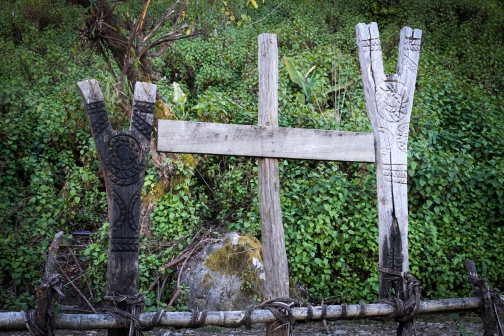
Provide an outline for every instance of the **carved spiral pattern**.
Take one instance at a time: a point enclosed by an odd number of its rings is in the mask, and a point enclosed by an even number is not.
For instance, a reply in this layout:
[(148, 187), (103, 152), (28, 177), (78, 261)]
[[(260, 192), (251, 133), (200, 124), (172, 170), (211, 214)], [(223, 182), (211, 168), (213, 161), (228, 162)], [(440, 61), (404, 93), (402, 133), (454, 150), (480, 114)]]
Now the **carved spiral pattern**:
[(376, 94), (376, 98), (378, 110), (378, 114), (384, 119), (390, 122), (397, 122), (403, 119), (408, 113), (409, 98), (406, 87), (401, 83), (394, 81), (385, 81), (379, 84)]
[(109, 173), (109, 177), (115, 184), (122, 185), (130, 185), (140, 180), (143, 176), (146, 163), (140, 146), (134, 137), (126, 134), (120, 134), (111, 138), (108, 144), (107, 148), (108, 162), (107, 166)]

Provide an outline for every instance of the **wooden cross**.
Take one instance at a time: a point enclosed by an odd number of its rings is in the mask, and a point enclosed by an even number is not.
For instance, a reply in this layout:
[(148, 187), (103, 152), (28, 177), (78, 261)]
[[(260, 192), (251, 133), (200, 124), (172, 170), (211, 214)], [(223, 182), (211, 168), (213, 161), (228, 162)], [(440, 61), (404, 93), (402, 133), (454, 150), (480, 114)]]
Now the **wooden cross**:
[[(138, 82), (135, 86), (130, 131), (116, 131), (111, 128), (106, 110), (103, 96), (97, 81), (93, 79), (78, 83), (82, 96), (106, 184), (110, 232), (107, 273), (106, 299), (112, 300), (111, 306), (115, 304), (124, 311), (129, 309), (123, 299), (127, 297), (134, 297), (138, 294), (139, 284), (139, 265), (138, 261), (139, 247), (139, 223), (142, 187), (143, 187), (153, 123), (156, 92), (156, 85)], [(130, 334), (122, 330), (109, 330), (109, 335), (123, 335)], [(118, 305), (117, 300), (122, 300)]]
[[(373, 137), (372, 133), (359, 133), (278, 127), (278, 52), (276, 34), (261, 34), (258, 39), (259, 45), (259, 107), (258, 126), (235, 125), (163, 120), (158, 120), (158, 151), (165, 152), (208, 154), (258, 157), (259, 201), (261, 223), (263, 259), (265, 271), (265, 298), (289, 297), (289, 276), (285, 246), (284, 231), (280, 206), (280, 193), (278, 163), (278, 158), (338, 161), (374, 162), (375, 158)], [(266, 327), (267, 335), (287, 335), (288, 331), (282, 328), (272, 332), (277, 326), (273, 324)]]

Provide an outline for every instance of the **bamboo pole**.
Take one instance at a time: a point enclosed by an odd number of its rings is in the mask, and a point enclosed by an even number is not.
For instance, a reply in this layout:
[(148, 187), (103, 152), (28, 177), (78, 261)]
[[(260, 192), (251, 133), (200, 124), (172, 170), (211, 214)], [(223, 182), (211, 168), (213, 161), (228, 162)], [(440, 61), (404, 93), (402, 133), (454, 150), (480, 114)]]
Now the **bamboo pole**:
[[(55, 325), (57, 329), (89, 330), (94, 329), (115, 329), (123, 327), (113, 318), (106, 314), (55, 314)], [(417, 313), (421, 314), (446, 313), (475, 310), (481, 307), (482, 299), (475, 297), (469, 298), (456, 298), (421, 302)], [(245, 311), (214, 311), (208, 313), (204, 324), (231, 327), (243, 318)], [(0, 330), (26, 330), (23, 312), (0, 313)], [(192, 312), (165, 312), (158, 325), (163, 326), (188, 327), (191, 320)], [(361, 308), (358, 304), (346, 306), (346, 317), (342, 318), (344, 308), (340, 305), (328, 305), (325, 319), (356, 319), (359, 315)], [(385, 317), (395, 310), (388, 304), (365, 304), (365, 311), (361, 316), (367, 318)], [(268, 310), (254, 310), (251, 315), (251, 323), (271, 323), (276, 321), (274, 315)], [(292, 308), (293, 314), (297, 321), (305, 321), (308, 314), (308, 309), (304, 307)], [(140, 318), (141, 326), (147, 326), (156, 313), (141, 313)], [(322, 307), (316, 305), (313, 309), (313, 320), (320, 320), (322, 313)], [(504, 300), (504, 295), (500, 298)]]

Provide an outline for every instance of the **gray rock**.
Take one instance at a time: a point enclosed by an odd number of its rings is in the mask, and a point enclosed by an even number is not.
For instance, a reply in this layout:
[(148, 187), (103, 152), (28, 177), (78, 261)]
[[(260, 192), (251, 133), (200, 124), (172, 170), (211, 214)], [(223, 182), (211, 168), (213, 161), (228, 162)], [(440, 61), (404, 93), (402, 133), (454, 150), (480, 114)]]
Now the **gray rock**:
[(187, 306), (192, 309), (215, 311), (243, 310), (256, 301), (262, 300), (265, 275), (261, 255), (261, 243), (254, 237), (240, 236), (236, 233), (230, 233), (217, 241), (208, 245), (189, 260), (182, 274), (182, 283), (189, 287)]
[(347, 335), (348, 333), (347, 331), (343, 330), (337, 330), (332, 334), (333, 336), (340, 335)]

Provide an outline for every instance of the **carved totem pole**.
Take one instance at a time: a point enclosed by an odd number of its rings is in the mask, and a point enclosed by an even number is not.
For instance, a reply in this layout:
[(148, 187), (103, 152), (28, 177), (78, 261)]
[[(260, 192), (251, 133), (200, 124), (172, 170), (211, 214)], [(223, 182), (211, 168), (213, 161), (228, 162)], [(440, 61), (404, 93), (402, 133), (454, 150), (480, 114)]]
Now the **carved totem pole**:
[[(100, 161), (106, 185), (108, 206), (108, 216), (111, 229), (109, 243), (106, 296), (105, 300), (111, 301), (112, 310), (119, 313), (116, 317), (125, 316), (124, 312), (128, 312), (134, 316), (140, 313), (143, 301), (138, 293), (139, 283), (139, 265), (138, 261), (139, 247), (139, 224), (141, 196), (147, 162), (155, 109), (156, 86), (152, 84), (137, 82), (135, 86), (133, 104), (131, 126), (129, 131), (116, 131), (111, 128), (106, 110), (103, 96), (97, 81), (93, 79), (78, 83), (85, 106), (87, 116)], [(126, 334), (124, 330), (109, 331), (109, 335), (134, 334), (134, 328), (132, 320), (126, 318), (124, 324), (130, 329)]]
[[(379, 261), (380, 281), (380, 298), (389, 298), (392, 286), (403, 301), (410, 295), (403, 276), (409, 272), (408, 247), (408, 214), (407, 191), (407, 150), (409, 126), (416, 80), (422, 31), (406, 27), (401, 30), (397, 74), (384, 75), (381, 46), (377, 24), (373, 23), (368, 25), (361, 23), (356, 26), (357, 41), (359, 57), (368, 112), (372, 125), (375, 142), (377, 173), (379, 227)], [(409, 329), (412, 325), (404, 323), (399, 328)], [(407, 330), (397, 335), (409, 335)]]

